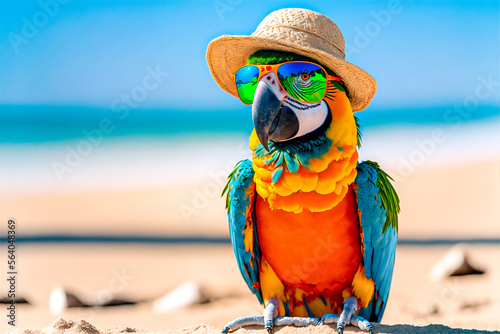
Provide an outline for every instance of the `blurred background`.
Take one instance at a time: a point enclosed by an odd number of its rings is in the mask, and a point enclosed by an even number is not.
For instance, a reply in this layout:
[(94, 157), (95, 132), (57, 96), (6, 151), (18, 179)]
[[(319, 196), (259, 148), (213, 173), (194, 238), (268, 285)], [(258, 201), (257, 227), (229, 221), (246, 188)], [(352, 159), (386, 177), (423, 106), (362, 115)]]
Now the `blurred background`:
[[(153, 330), (181, 328), (201, 322), (220, 327), (236, 316), (262, 312), (239, 275), (229, 242), (224, 200), (219, 197), (234, 163), (249, 156), (248, 139), (252, 126), (250, 108), (219, 88), (211, 76), (204, 56), (209, 42), (220, 35), (250, 35), (269, 12), (286, 7), (308, 8), (328, 16), (340, 27), (346, 42), (346, 59), (371, 74), (378, 82), (378, 92), (367, 109), (357, 113), (364, 133), (360, 158), (377, 161), (393, 178), (401, 200), (400, 241), (392, 291), (384, 322), (417, 324), (440, 323), (470, 328), (499, 329), (500, 304), (500, 5), (498, 1), (260, 1), (231, 0), (197, 1), (96, 1), (60, 0), (0, 1), (0, 235), (6, 236), (8, 219), (16, 221), (19, 295), (30, 303), (18, 305), (18, 327), (47, 327), (61, 314), (66, 319), (86, 319), (100, 327), (129, 326)], [(484, 274), (432, 282), (426, 275), (454, 243), (466, 243), (468, 257), (477, 259)], [(73, 292), (88, 304), (100, 305), (114, 296), (142, 303), (127, 306), (49, 310), (50, 295), (57, 286)], [(193, 305), (167, 312), (150, 312), (153, 300), (187, 281), (195, 282), (186, 289), (196, 294)], [(7, 247), (2, 236), (0, 298), (7, 296), (6, 271)], [(407, 289), (421, 283), (420, 292)]]

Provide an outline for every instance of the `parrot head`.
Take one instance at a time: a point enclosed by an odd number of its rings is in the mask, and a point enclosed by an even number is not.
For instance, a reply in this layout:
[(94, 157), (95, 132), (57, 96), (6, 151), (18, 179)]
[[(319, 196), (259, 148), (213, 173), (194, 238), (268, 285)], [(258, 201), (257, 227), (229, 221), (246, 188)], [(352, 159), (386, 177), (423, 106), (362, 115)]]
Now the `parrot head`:
[[(257, 137), (265, 149), (269, 152), (269, 141), (276, 143), (284, 143), (299, 140), (307, 140), (323, 134), (333, 124), (345, 117), (354, 119), (346, 91), (341, 81), (327, 80), (326, 93), (321, 101), (314, 103), (307, 103), (295, 99), (282, 88), (275, 73), (271, 71), (262, 76), (257, 83), (252, 105), (252, 117)], [(321, 65), (317, 62), (307, 57), (287, 52), (262, 50), (256, 52), (250, 56), (247, 62), (248, 65), (259, 65), (278, 64), (293, 61), (305, 61)], [(336, 76), (333, 72), (327, 68), (323, 67), (329, 75)]]

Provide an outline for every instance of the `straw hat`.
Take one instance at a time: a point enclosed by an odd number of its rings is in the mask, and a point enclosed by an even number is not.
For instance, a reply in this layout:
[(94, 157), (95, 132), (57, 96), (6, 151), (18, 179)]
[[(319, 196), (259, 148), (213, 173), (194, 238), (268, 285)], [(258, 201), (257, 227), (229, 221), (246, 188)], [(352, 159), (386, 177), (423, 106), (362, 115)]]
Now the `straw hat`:
[(260, 50), (271, 50), (291, 52), (308, 57), (315, 60), (320, 64), (330, 69), (341, 78), (347, 90), (354, 111), (362, 110), (369, 104), (376, 91), (376, 81), (366, 72), (345, 60), (345, 43), (341, 31), (335, 23), (325, 16), (316, 12), (304, 9), (290, 8), (275, 11), (265, 17), (251, 36), (224, 35), (211, 41), (207, 50), (207, 61), (212, 75), (219, 86), (232, 95), (237, 96), (236, 88), (232, 78), (238, 68), (244, 65), (251, 54)]

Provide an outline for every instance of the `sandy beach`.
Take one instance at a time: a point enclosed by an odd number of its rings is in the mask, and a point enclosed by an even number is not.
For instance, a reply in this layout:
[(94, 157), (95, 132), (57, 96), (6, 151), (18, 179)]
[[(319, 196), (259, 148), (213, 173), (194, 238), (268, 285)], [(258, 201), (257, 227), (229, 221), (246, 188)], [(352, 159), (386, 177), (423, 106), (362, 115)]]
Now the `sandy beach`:
[[(81, 319), (104, 331), (114, 327), (141, 329), (150, 332), (188, 328), (196, 324), (205, 324), (211, 327), (202, 327), (198, 332), (219, 332), (228, 321), (243, 315), (260, 314), (262, 309), (254, 296), (250, 294), (239, 275), (230, 245), (210, 246), (179, 246), (159, 245), (102, 246), (98, 245), (68, 246), (59, 245), (55, 246), (25, 246), (19, 249), (20, 266), (19, 294), (31, 301), (31, 305), (18, 305), (18, 323), (16, 328), (48, 328), (60, 316), (67, 321), (77, 322)], [(449, 247), (400, 246), (397, 252), (397, 259), (389, 302), (383, 321), (384, 325), (410, 324), (416, 326), (426, 326), (430, 324), (441, 324), (452, 328), (494, 330), (500, 329), (500, 320), (497, 315), (500, 308), (500, 248), (496, 246), (470, 246), (471, 260), (487, 273), (466, 277), (454, 277), (442, 282), (431, 282), (427, 276), (431, 268), (446, 252)], [(194, 281), (202, 288), (210, 302), (177, 309), (163, 315), (153, 312), (153, 301), (186, 281)], [(49, 299), (51, 291), (57, 285), (63, 286), (87, 303), (99, 303), (110, 295), (134, 301), (144, 301), (135, 305), (88, 308), (69, 308), (57, 316), (49, 312)], [(407, 333), (408, 328), (382, 326), (376, 333)], [(326, 329), (308, 327), (299, 332), (324, 333)], [(15, 333), (32, 333), (21, 330)], [(417, 333), (432, 332), (427, 329)], [(279, 330), (284, 333), (294, 332)], [(439, 330), (435, 333), (445, 333)]]
[[(105, 333), (136, 330), (171, 333), (217, 333), (229, 321), (242, 315), (261, 314), (262, 308), (241, 279), (230, 244), (110, 244), (22, 244), (18, 246), (18, 295), (27, 299), (31, 304), (18, 304), (16, 328), (0, 323), (2, 331), (13, 330), (17, 333), (47, 333), (84, 332), (85, 320), (91, 328), (88, 333)], [(467, 330), (500, 330), (500, 248), (498, 244), (469, 244), (467, 248), (471, 263), (485, 271), (484, 275), (453, 277), (437, 282), (429, 280), (429, 271), (450, 248), (452, 244), (423, 245), (405, 244), (404, 240), (430, 240), (442, 238), (450, 240), (496, 238), (500, 236), (500, 217), (498, 180), (498, 161), (488, 161), (483, 163), (420, 171), (396, 184), (402, 203), (399, 235), (402, 242), (398, 247), (390, 297), (382, 325), (375, 325), (376, 333), (463, 333)], [(1, 204), (15, 214), (20, 233), (45, 234), (55, 231), (78, 234), (158, 235), (227, 237), (227, 229), (222, 199), (213, 197), (189, 223), (180, 219), (178, 205), (191, 201), (194, 189), (204, 186), (198, 183), (194, 188), (172, 189), (144, 189), (136, 191), (18, 196), (1, 197)], [(153, 301), (188, 281), (197, 283), (208, 302), (184, 307), (162, 314), (153, 312)], [(70, 308), (56, 315), (49, 311), (50, 294), (57, 285), (89, 304), (99, 304), (112, 297), (138, 302), (134, 305), (108, 307)], [(326, 333), (335, 332), (332, 326), (302, 328), (281, 328), (278, 333)], [(249, 328), (239, 332), (264, 333), (263, 329)], [(75, 218), (71, 226), (64, 223), (71, 217)], [(1, 262), (6, 260), (3, 252)]]
[[(264, 309), (240, 273), (229, 233), (225, 197), (220, 197), (237, 162), (254, 157), (267, 159), (252, 133), (264, 144), (273, 141), (266, 164), (275, 164), (271, 185), (257, 188), (261, 199), (252, 205), (258, 224), (244, 231), (245, 249), (252, 242), (250, 229), (259, 234), (261, 275), (251, 286), (279, 296), (280, 284), (273, 275), (287, 278), (284, 290), (292, 315), (340, 309), (339, 300), (352, 295), (369, 307), (369, 300), (384, 300), (384, 313), (380, 323), (373, 323), (373, 334), (455, 334), (500, 333), (500, 132), (499, 1), (246, 1), (0, 0), (0, 334), (111, 334), (115, 333), (216, 334), (236, 318), (262, 315)], [(354, 176), (355, 155), (350, 152), (356, 142), (357, 162), (374, 161), (391, 177), (400, 201), (396, 255), (390, 291), (386, 283), (395, 243), (379, 243), (374, 224), (357, 229), (356, 204), (364, 222), (381, 217), (380, 210), (368, 210), (369, 202), (383, 203), (388, 225), (395, 227), (396, 198), (381, 173), (377, 182), (379, 194), (370, 186), (340, 184)], [(275, 334), (338, 334), (335, 324), (304, 327), (274, 327)], [(390, 246), (388, 257), (369, 252), (367, 232), (372, 231), (371, 244)], [(234, 334), (269, 334), (263, 326), (251, 326), (235, 330)], [(276, 208), (315, 214), (274, 214)], [(309, 283), (314, 282), (321, 299), (311, 295)], [(363, 333), (349, 324), (343, 334)], [(270, 172), (254, 168), (258, 177), (266, 178)], [(357, 201), (351, 189), (364, 194)], [(316, 194), (297, 193), (311, 191), (314, 180)], [(348, 189), (343, 201), (339, 194)]]
[[(213, 171), (213, 177), (208, 176), (198, 182), (181, 186), (128, 189), (22, 194), (18, 195), (0, 192), (0, 204), (4, 209), (0, 214), (2, 221), (13, 217), (17, 220), (20, 233), (41, 235), (48, 234), (85, 234), (199, 236), (228, 236), (227, 222), (224, 200), (220, 195), (226, 183), (226, 177), (232, 168), (232, 164), (227, 170)], [(500, 237), (500, 206), (498, 202), (500, 195), (500, 161), (491, 159), (434, 168), (420, 169), (408, 175), (400, 175), (397, 168), (384, 168), (396, 181), (394, 185), (401, 199), (399, 238), (446, 238)]]

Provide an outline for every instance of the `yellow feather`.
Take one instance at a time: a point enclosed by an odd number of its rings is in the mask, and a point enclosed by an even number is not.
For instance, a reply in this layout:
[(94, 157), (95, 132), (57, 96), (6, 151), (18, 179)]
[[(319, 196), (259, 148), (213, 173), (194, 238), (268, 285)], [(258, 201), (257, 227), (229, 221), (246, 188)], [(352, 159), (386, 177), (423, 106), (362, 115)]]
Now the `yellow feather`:
[(288, 187), (290, 189), (294, 192), (300, 191), (303, 185), (303, 180), (298, 173), (293, 173), (288, 171), (284, 171), (282, 175), (283, 178), (284, 176), (284, 181)]
[(255, 162), (252, 165), (253, 169), (258, 177), (264, 181), (269, 182), (272, 180), (272, 176), (273, 172), (257, 166)]
[(274, 189), (277, 195), (282, 196), (288, 196), (295, 192), (287, 186), (287, 184), (280, 179), (280, 181), (279, 182), (275, 184)]
[(361, 307), (366, 307), (371, 300), (374, 294), (374, 283), (372, 279), (368, 279), (365, 274), (364, 267), (360, 264), (352, 282), (353, 293), (361, 302)]
[(260, 142), (257, 136), (255, 129), (254, 129), (251, 134), (249, 140), (249, 146), (250, 150), (254, 151), (255, 150), (257, 146)]
[(264, 198), (268, 198), (270, 195), (268, 191), (268, 184), (260, 180), (259, 178), (255, 177), (254, 176), (254, 180), (256, 184), (256, 188), (257, 192), (260, 196)]
[(313, 158), (309, 160), (308, 168), (313, 172), (314, 172), (318, 173), (323, 171), (327, 168), (328, 168), (330, 161), (327, 161), (327, 159), (317, 158)]
[(301, 191), (304, 192), (312, 192), (316, 187), (318, 180), (318, 176), (317, 174), (309, 173), (305, 174), (301, 173), (301, 174), (303, 181), (303, 185)]
[[(266, 305), (270, 298), (277, 298), (281, 301), (287, 300), (284, 293), (284, 285), (277, 276), (272, 268), (263, 255), (262, 254), (260, 265), (260, 285), (263, 299)], [(284, 315), (284, 308), (279, 310), (280, 315)], [(280, 305), (284, 303), (281, 302)]]

